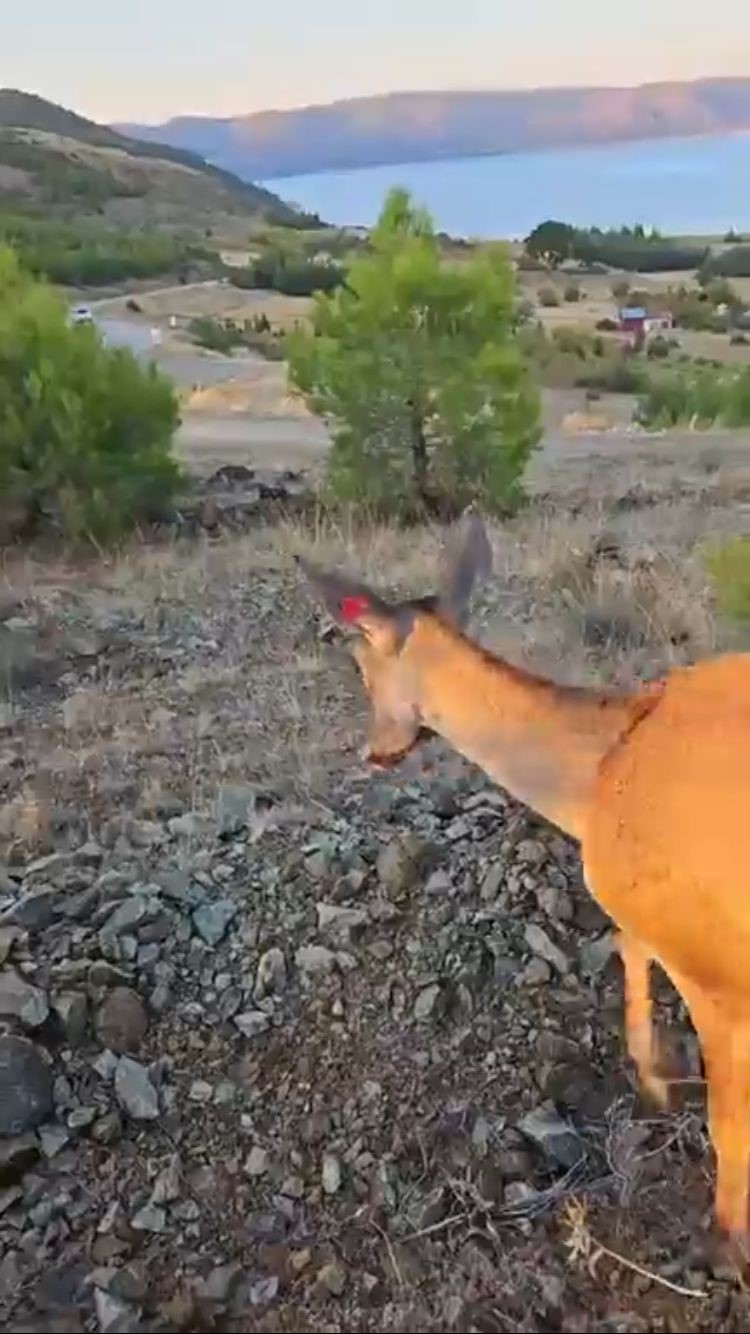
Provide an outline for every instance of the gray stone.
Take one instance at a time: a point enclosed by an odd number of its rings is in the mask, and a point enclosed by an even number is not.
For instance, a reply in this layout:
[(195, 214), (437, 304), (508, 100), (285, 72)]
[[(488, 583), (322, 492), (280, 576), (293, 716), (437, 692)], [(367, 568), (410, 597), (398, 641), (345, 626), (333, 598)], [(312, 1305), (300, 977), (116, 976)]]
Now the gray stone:
[(419, 992), (414, 1003), (413, 1012), (414, 1018), (420, 1022), (425, 1022), (434, 1017), (441, 998), (441, 987), (437, 982), (426, 987)]
[(13, 1137), (0, 1140), (0, 1186), (7, 1187), (18, 1181), (39, 1156), (39, 1141), (33, 1133), (27, 1132)]
[(517, 860), (528, 865), (536, 866), (541, 864), (546, 858), (546, 850), (543, 844), (537, 840), (527, 839), (519, 842), (515, 850)]
[(492, 902), (498, 897), (505, 875), (505, 867), (499, 860), (488, 868), (483, 878), (480, 890), (480, 897), (485, 902)]
[(269, 1017), (261, 1011), (254, 1010), (241, 1013), (234, 1016), (234, 1024), (245, 1037), (252, 1039), (266, 1032), (270, 1025)]
[(230, 899), (222, 899), (203, 905), (193, 911), (192, 918), (195, 929), (208, 946), (215, 946), (220, 943), (226, 934), (231, 923), (238, 913), (238, 905)]
[(53, 889), (41, 889), (32, 891), (24, 895), (10, 908), (0, 916), (0, 925), (15, 925), (31, 932), (37, 932), (43, 930), (52, 923), (55, 915), (56, 901), (59, 897)]
[(117, 1098), (126, 1112), (135, 1120), (157, 1120), (160, 1114), (158, 1092), (151, 1081), (147, 1068), (138, 1062), (127, 1056), (122, 1056), (118, 1063), (115, 1075), (115, 1090)]
[(89, 1106), (82, 1106), (74, 1109), (70, 1112), (67, 1118), (67, 1124), (70, 1130), (74, 1132), (80, 1130), (85, 1129), (92, 1125), (96, 1118), (96, 1108)]
[(209, 1103), (213, 1098), (213, 1086), (208, 1082), (204, 1080), (195, 1080), (191, 1085), (189, 1092), (189, 1097), (192, 1101), (203, 1104)]
[(179, 907), (187, 910), (196, 908), (206, 901), (206, 890), (196, 882), (190, 879), (186, 872), (174, 870), (164, 874), (159, 881), (164, 897), (169, 899)]
[(567, 974), (570, 970), (570, 962), (566, 954), (554, 943), (546, 932), (537, 923), (528, 923), (523, 934), (527, 944), (534, 954), (543, 959), (563, 975)]
[(281, 994), (287, 985), (287, 971), (285, 957), (283, 951), (277, 947), (272, 947), (263, 953), (259, 961), (256, 976), (254, 991), (255, 1000), (261, 1000), (268, 996)]
[(85, 1037), (88, 1018), (88, 1004), (86, 996), (81, 992), (65, 991), (53, 996), (52, 1002), (53, 1008), (60, 1019), (68, 1046), (75, 1048), (81, 1045)]
[(547, 985), (552, 980), (552, 971), (545, 959), (535, 956), (529, 960), (523, 971), (521, 979), (525, 986), (534, 987)]
[(5, 964), (11, 953), (16, 942), (22, 935), (20, 928), (13, 926), (0, 926), (0, 966)]
[(242, 832), (252, 820), (256, 802), (256, 790), (250, 786), (232, 785), (222, 785), (219, 789), (216, 801), (216, 825), (218, 834), (225, 837)]
[(346, 1271), (339, 1262), (331, 1262), (321, 1267), (317, 1273), (316, 1280), (318, 1288), (334, 1296), (342, 1296), (345, 1290), (347, 1278)]
[(181, 1192), (181, 1178), (182, 1170), (179, 1155), (174, 1154), (169, 1163), (158, 1175), (152, 1192), (151, 1203), (159, 1205), (164, 1204), (170, 1204), (179, 1199)]
[(166, 1227), (166, 1210), (162, 1207), (149, 1202), (136, 1212), (131, 1221), (132, 1226), (135, 1230), (156, 1233), (162, 1233)]
[(145, 1008), (138, 994), (130, 987), (118, 987), (110, 993), (99, 1008), (96, 1019), (96, 1029), (99, 1039), (106, 1048), (120, 1055), (137, 1052), (147, 1032), (148, 1026), (148, 1019)]
[(148, 920), (159, 911), (159, 903), (142, 894), (134, 894), (121, 902), (107, 920), (100, 932), (100, 938), (103, 944), (110, 944), (116, 941), (119, 936), (132, 932), (134, 928)]
[(122, 1123), (120, 1115), (117, 1109), (111, 1109), (97, 1119), (92, 1127), (91, 1134), (92, 1138), (100, 1143), (107, 1144), (115, 1143), (120, 1137), (122, 1133)]
[(433, 849), (412, 832), (394, 839), (380, 850), (377, 860), (377, 872), (380, 885), (393, 897), (400, 897), (421, 882), (426, 867), (433, 858)]
[(330, 1152), (323, 1155), (321, 1178), (323, 1189), (326, 1194), (332, 1195), (337, 1193), (341, 1186), (342, 1176), (341, 1164), (339, 1158)]
[(96, 1317), (101, 1334), (130, 1334), (140, 1328), (140, 1313), (137, 1308), (112, 1294), (96, 1287), (94, 1295)]
[(609, 931), (595, 939), (584, 941), (579, 948), (579, 958), (582, 972), (589, 977), (595, 977), (604, 970), (610, 959), (617, 951), (617, 946), (615, 934)]
[(267, 1151), (259, 1145), (254, 1145), (247, 1158), (244, 1165), (244, 1170), (246, 1174), (252, 1177), (259, 1177), (263, 1175), (267, 1172), (269, 1164), (269, 1156)]
[(223, 1305), (230, 1300), (244, 1277), (245, 1271), (239, 1262), (231, 1262), (215, 1268), (204, 1281), (203, 1288), (203, 1295), (208, 1302)]
[(574, 1166), (584, 1157), (584, 1147), (574, 1128), (559, 1115), (552, 1102), (547, 1102), (532, 1110), (519, 1122), (518, 1129), (543, 1152), (547, 1159), (566, 1169)]
[(9, 1035), (0, 1036), (0, 1086), (2, 1093), (0, 1100), (0, 1136), (17, 1136), (39, 1125), (53, 1110), (53, 1077), (51, 1067), (34, 1044), (27, 1039)]
[(348, 941), (354, 940), (368, 923), (368, 917), (366, 912), (360, 909), (322, 902), (316, 904), (319, 929), (341, 937)]
[(25, 980), (15, 969), (7, 967), (0, 974), (0, 1017), (17, 1019), (27, 1028), (38, 1028), (45, 1022), (49, 1013), (49, 1004), (45, 993)]
[(332, 972), (336, 965), (336, 954), (328, 948), (317, 945), (301, 946), (296, 952), (295, 962), (298, 969), (303, 975), (312, 976), (324, 974)]
[(71, 1134), (65, 1126), (53, 1122), (53, 1124), (40, 1126), (38, 1134), (44, 1156), (48, 1159), (52, 1159), (71, 1142)]

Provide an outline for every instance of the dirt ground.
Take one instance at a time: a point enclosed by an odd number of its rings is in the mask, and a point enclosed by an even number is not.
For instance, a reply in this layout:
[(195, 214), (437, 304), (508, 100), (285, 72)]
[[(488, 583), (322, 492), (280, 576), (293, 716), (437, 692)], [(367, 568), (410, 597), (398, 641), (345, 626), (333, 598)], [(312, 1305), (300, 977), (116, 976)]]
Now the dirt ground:
[[(356, 756), (366, 725), (365, 701), (348, 656), (300, 585), (293, 554), (341, 564), (397, 593), (426, 593), (433, 586), (445, 533), (279, 522), (243, 534), (143, 547), (80, 564), (31, 555), (5, 560), (0, 585), (0, 960), (0, 1028), (0, 1057), (13, 1079), (13, 1134), (0, 1139), (0, 1327), (21, 1331), (389, 1331), (482, 1332), (738, 1331), (750, 1328), (750, 1306), (713, 1247), (710, 1213), (712, 1166), (704, 1128), (699, 1056), (682, 1005), (660, 980), (659, 1021), (678, 1084), (672, 1112), (658, 1115), (640, 1100), (623, 1052), (621, 979), (607, 921), (583, 888), (576, 848), (436, 742), (386, 777), (363, 770)], [(734, 458), (709, 467), (666, 450), (661, 460), (602, 467), (591, 454), (555, 466), (554, 489), (511, 523), (492, 529), (496, 573), (476, 602), (473, 632), (498, 652), (563, 681), (628, 683), (750, 639), (716, 617), (701, 555), (706, 542), (747, 529), (748, 490)]]
[[(280, 515), (243, 533), (168, 540), (78, 562), (37, 552), (7, 554), (0, 570), (0, 1062), (11, 1097), (0, 1105), (0, 1328), (36, 1334), (281, 1331), (464, 1334), (738, 1332), (750, 1328), (750, 1304), (716, 1247), (711, 1220), (713, 1169), (705, 1128), (700, 1057), (682, 1002), (659, 977), (658, 1016), (668, 1068), (677, 1075), (671, 1111), (658, 1114), (641, 1100), (623, 1048), (621, 975), (608, 922), (585, 890), (576, 847), (435, 740), (387, 776), (361, 768), (366, 705), (347, 651), (301, 586), (294, 555), (345, 566), (394, 594), (432, 590), (446, 533), (294, 520)], [(560, 392), (545, 395), (545, 440), (529, 471), (530, 506), (513, 521), (492, 528), (496, 572), (477, 598), (472, 630), (489, 648), (560, 681), (624, 687), (725, 648), (750, 648), (750, 630), (718, 618), (706, 572), (706, 545), (750, 530), (750, 468), (744, 435), (680, 433), (646, 437), (629, 427), (627, 402)], [(166, 333), (160, 354), (180, 370), (184, 409), (179, 450), (198, 478), (224, 463), (318, 472), (327, 446), (324, 428), (289, 399), (281, 364), (202, 357), (177, 332)]]

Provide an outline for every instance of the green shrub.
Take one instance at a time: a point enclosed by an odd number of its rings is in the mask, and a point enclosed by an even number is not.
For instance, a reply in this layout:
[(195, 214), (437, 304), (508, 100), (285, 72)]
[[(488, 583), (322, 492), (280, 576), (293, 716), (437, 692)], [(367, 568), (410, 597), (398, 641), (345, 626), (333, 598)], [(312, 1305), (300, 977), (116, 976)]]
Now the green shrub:
[(277, 248), (270, 247), (244, 269), (233, 267), (227, 270), (227, 275), (234, 286), (243, 289), (263, 289), (276, 291), (289, 296), (309, 296), (319, 291), (328, 292), (342, 285), (347, 271), (342, 264), (333, 260), (324, 262), (285, 252)]
[(713, 275), (724, 277), (750, 277), (750, 245), (745, 244), (734, 246), (730, 249), (712, 256), (706, 263), (705, 267)]
[(720, 363), (711, 363), (704, 359), (696, 359), (691, 365), (653, 375), (646, 385), (637, 408), (638, 419), (647, 426), (659, 429), (685, 424), (698, 427), (707, 427), (715, 424), (730, 428), (740, 428), (750, 425), (750, 368), (722, 367)]
[(6, 540), (51, 521), (67, 538), (101, 541), (116, 539), (136, 524), (162, 518), (181, 478), (170, 448), (179, 417), (172, 386), (153, 367), (143, 368), (129, 351), (106, 349), (93, 325), (70, 327), (63, 304), (46, 287), (24, 273), (12, 251), (0, 251), (0, 527)]
[(750, 537), (737, 537), (709, 548), (706, 557), (706, 566), (712, 582), (719, 610), (724, 614), (738, 620), (750, 620)]
[(551, 286), (540, 287), (538, 294), (538, 299), (539, 303), (542, 307), (549, 308), (558, 307), (560, 304), (560, 298), (556, 289)]
[(616, 332), (619, 327), (618, 322), (614, 319), (610, 317), (604, 317), (596, 322), (596, 330), (603, 332)]
[(648, 341), (646, 349), (647, 357), (653, 359), (664, 359), (668, 357), (674, 345), (674, 340), (668, 339), (661, 335), (656, 335)]
[(577, 284), (571, 283), (565, 286), (563, 294), (564, 301), (568, 303), (576, 303), (580, 301), (582, 297), (582, 292), (580, 287)]
[(188, 331), (194, 342), (208, 350), (227, 355), (231, 354), (234, 348), (242, 343), (243, 339), (242, 331), (231, 321), (224, 321), (208, 316), (199, 316), (189, 320)]

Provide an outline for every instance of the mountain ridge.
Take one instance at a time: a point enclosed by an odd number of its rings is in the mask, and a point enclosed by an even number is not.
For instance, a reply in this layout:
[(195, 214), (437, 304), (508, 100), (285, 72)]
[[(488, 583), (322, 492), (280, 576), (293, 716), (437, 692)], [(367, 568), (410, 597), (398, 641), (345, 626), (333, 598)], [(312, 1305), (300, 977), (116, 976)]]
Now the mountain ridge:
[(398, 92), (277, 111), (265, 111), (236, 116), (177, 116), (156, 126), (128, 123), (115, 127), (148, 142), (159, 140), (179, 149), (200, 153), (206, 160), (245, 179), (270, 180), (311, 172), (350, 169), (407, 162), (601, 144), (626, 140), (662, 138), (750, 130), (750, 76), (650, 83), (632, 86), (431, 92)]

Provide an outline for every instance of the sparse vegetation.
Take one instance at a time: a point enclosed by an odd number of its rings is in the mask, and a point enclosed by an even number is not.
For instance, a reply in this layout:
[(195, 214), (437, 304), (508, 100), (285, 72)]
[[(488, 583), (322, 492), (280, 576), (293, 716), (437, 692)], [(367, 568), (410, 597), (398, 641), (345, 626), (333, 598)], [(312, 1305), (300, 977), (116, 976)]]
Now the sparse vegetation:
[(211, 251), (189, 239), (157, 229), (126, 230), (91, 221), (65, 222), (0, 212), (0, 245), (10, 246), (17, 252), (25, 268), (55, 283), (66, 285), (98, 286), (129, 279), (174, 275), (185, 278), (202, 265), (210, 269), (216, 266), (217, 258)]
[(330, 484), (337, 498), (403, 514), (456, 510), (475, 498), (495, 511), (510, 508), (519, 498), (521, 474), (539, 435), (537, 397), (529, 380), (514, 333), (515, 310), (513, 274), (505, 251), (486, 251), (455, 267), (444, 266), (430, 218), (413, 207), (406, 192), (392, 191), (372, 236), (370, 252), (352, 263), (345, 289), (316, 299), (311, 330), (291, 334), (288, 345), (292, 377), (317, 410), (331, 422), (334, 434), (329, 463)]
[(741, 621), (750, 622), (750, 537), (739, 536), (709, 547), (706, 557), (707, 568), (712, 581), (718, 607), (722, 614)]
[(730, 428), (740, 428), (750, 425), (750, 368), (737, 369), (696, 363), (659, 372), (650, 378), (638, 404), (637, 417), (643, 424), (656, 429), (685, 424), (697, 428), (705, 428), (715, 424)]
[(171, 452), (172, 437), (177, 424), (177, 405), (170, 385), (153, 368), (143, 369), (129, 352), (106, 350), (92, 326), (70, 327), (63, 305), (44, 286), (23, 271), (12, 251), (0, 251), (0, 532), (6, 540), (17, 534), (30, 534), (50, 522), (68, 538), (106, 541), (117, 538), (138, 522), (153, 520), (165, 514), (180, 476)]

